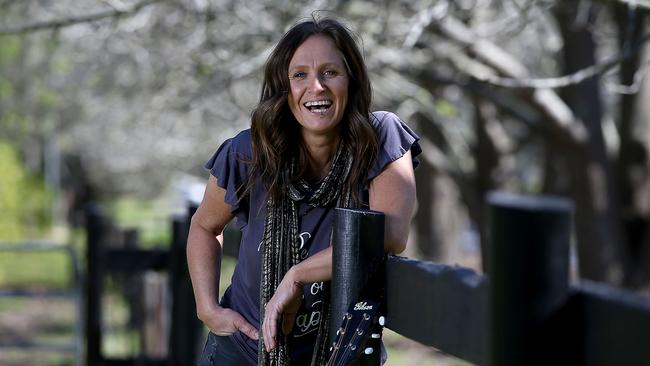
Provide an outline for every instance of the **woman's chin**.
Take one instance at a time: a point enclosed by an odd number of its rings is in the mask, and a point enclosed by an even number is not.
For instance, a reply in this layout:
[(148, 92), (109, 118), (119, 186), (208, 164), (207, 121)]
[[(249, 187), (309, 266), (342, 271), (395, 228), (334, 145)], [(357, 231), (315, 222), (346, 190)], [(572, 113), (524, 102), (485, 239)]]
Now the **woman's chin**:
[(335, 132), (338, 133), (337, 126), (339, 122), (329, 118), (321, 118), (323, 119), (308, 120), (304, 122), (306, 123), (301, 123), (302, 127), (303, 133), (309, 133), (314, 134), (323, 135)]
[(327, 111), (323, 113), (312, 113), (314, 112), (303, 113), (302, 118), (298, 121), (304, 131), (308, 131), (314, 133), (327, 133), (335, 130), (340, 120), (333, 111)]

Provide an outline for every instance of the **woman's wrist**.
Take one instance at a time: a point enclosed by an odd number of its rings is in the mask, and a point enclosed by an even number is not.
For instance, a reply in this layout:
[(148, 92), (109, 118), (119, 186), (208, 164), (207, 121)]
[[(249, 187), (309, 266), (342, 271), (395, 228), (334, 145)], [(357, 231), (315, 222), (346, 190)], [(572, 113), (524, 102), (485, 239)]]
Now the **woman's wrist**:
[(212, 301), (211, 303), (205, 304), (197, 304), (197, 317), (201, 320), (205, 322), (208, 318), (213, 317), (215, 313), (219, 312), (222, 308), (216, 301)]
[(291, 277), (288, 277), (293, 281), (301, 284), (327, 281), (331, 279), (332, 253), (331, 247), (323, 250), (295, 265), (285, 274)]
[(288, 280), (291, 281), (292, 286), (294, 286), (302, 290), (303, 287), (305, 282), (301, 275), (302, 274), (300, 264), (298, 264), (289, 269), (289, 270), (286, 275)]

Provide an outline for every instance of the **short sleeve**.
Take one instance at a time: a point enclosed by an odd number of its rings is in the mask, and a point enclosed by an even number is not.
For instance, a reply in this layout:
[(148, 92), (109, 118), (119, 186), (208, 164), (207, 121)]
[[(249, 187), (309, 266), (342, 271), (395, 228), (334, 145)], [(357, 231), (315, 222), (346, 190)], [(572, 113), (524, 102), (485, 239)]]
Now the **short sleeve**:
[(378, 155), (373, 166), (369, 169), (368, 182), (379, 175), (388, 164), (400, 158), (410, 150), (414, 169), (419, 165), (418, 156), (421, 154), (422, 150), (418, 142), (419, 137), (409, 126), (392, 112), (372, 112), (370, 120), (377, 133), (379, 148)]
[(234, 137), (226, 140), (221, 145), (208, 161), (204, 164), (204, 168), (209, 171), (216, 179), (217, 185), (226, 191), (224, 201), (232, 207), (231, 213), (237, 218), (236, 225), (239, 230), (246, 225), (248, 220), (248, 201), (246, 197), (240, 197), (241, 192), (248, 180), (249, 170), (249, 164), (251, 153), (250, 133), (247, 129)]

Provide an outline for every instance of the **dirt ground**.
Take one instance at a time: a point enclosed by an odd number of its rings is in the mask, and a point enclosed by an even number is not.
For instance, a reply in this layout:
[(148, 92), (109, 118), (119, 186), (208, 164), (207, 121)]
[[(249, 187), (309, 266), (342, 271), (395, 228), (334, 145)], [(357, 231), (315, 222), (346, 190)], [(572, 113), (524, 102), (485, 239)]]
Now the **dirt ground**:
[(73, 301), (69, 299), (38, 298), (34, 299), (14, 298), (2, 298), (0, 302), (0, 345), (12, 344), (16, 345), (37, 342), (44, 347), (2, 347), (0, 353), (0, 365), (7, 366), (60, 366), (75, 365), (75, 358), (74, 339), (76, 317), (79, 315)]
[[(79, 315), (73, 301), (69, 299), (41, 299), (1, 298), (0, 303), (0, 344), (34, 342), (62, 348), (73, 344), (75, 340), (75, 331), (74, 324)], [(454, 358), (448, 357), (432, 348), (420, 344), (403, 337), (389, 330), (384, 330), (384, 342), (388, 350), (389, 358), (387, 364), (398, 366), (404, 365), (415, 366), (458, 366), (467, 364)], [(0, 352), (0, 366), (74, 366), (76, 362), (74, 349), (59, 350), (59, 351), (37, 348), (1, 347)]]

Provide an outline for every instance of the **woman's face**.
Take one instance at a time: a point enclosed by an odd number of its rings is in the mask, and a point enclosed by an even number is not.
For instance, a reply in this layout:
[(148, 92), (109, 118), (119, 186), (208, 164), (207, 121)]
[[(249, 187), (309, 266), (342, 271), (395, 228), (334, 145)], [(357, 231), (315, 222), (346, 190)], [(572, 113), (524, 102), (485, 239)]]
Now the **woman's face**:
[(330, 38), (323, 35), (315, 35), (310, 37), (297, 48), (289, 64), (288, 72), (290, 81), (290, 89), (288, 100), (291, 111), (302, 128), (303, 137), (306, 133), (318, 135), (332, 133), (337, 130), (338, 125), (342, 118), (346, 107), (348, 95), (348, 76), (342, 55)]

